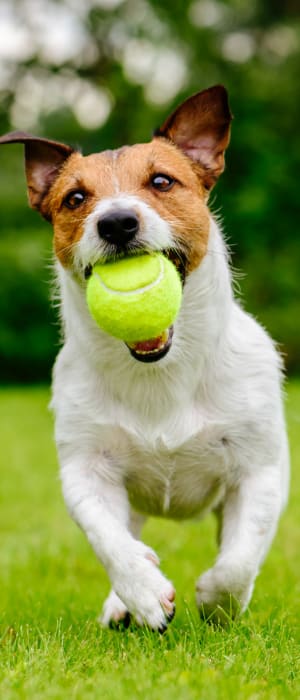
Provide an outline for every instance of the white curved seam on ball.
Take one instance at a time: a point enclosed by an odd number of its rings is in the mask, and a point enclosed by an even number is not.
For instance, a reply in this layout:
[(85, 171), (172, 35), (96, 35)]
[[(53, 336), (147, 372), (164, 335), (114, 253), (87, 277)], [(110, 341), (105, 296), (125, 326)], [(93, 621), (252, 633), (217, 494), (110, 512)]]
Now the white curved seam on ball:
[(164, 276), (164, 266), (165, 268), (164, 261), (159, 257), (160, 271), (158, 277), (152, 282), (145, 286), (136, 289), (123, 291), (121, 290), (116, 290), (109, 287), (105, 284), (101, 278), (99, 273), (96, 271), (94, 271), (94, 274), (98, 279), (102, 287), (108, 292), (114, 295), (131, 295), (143, 293), (149, 291), (162, 281)]

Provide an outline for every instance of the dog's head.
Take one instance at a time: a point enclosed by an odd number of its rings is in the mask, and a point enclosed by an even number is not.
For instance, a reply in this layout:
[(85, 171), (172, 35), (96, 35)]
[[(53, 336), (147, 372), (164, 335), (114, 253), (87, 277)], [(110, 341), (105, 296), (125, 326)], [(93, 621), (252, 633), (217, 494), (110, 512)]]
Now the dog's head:
[(209, 230), (209, 214), (207, 203), (209, 192), (224, 168), (224, 153), (229, 141), (231, 116), (225, 87), (215, 86), (191, 97), (178, 107), (155, 133), (151, 142), (85, 156), (65, 144), (40, 138), (21, 132), (13, 132), (0, 138), (0, 144), (20, 142), (25, 145), (25, 163), (30, 205), (52, 223), (54, 231), (54, 248), (61, 265), (83, 280), (88, 277), (94, 264), (99, 261), (138, 251), (160, 250), (170, 257), (177, 266), (183, 278), (198, 266), (206, 252)]

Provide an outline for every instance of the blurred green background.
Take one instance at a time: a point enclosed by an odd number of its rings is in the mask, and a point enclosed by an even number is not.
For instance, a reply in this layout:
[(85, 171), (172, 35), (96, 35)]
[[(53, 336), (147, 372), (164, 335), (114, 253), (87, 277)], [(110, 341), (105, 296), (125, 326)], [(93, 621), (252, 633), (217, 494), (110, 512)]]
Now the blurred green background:
[[(227, 154), (227, 169), (211, 198), (212, 210), (222, 218), (225, 235), (232, 252), (233, 264), (243, 305), (258, 317), (280, 345), (290, 374), (300, 370), (299, 212), (300, 132), (300, 17), (298, 0), (185, 0), (84, 0), (0, 0), (0, 133), (16, 128), (81, 146), (84, 153), (146, 140), (174, 106), (188, 95), (217, 83), (223, 83), (229, 90), (234, 120), (231, 145)], [(2, 147), (0, 154), (0, 382), (28, 382), (49, 380), (53, 360), (59, 345), (57, 314), (49, 304), (52, 256), (51, 227), (27, 207), (21, 146)]]

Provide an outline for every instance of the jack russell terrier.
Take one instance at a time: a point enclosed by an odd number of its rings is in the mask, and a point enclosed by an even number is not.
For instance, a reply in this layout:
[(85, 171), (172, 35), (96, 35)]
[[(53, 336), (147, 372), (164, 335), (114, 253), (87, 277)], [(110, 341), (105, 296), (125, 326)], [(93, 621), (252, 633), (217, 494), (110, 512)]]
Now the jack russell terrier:
[[(175, 590), (161, 571), (156, 553), (139, 539), (142, 525), (148, 514), (178, 519), (199, 518), (214, 510), (219, 522), (219, 553), (213, 567), (201, 575), (196, 584), (197, 605), (203, 617), (222, 622), (247, 608), (256, 576), (272, 541), (288, 491), (289, 460), (281, 391), (282, 361), (266, 331), (234, 300), (227, 252), (219, 227), (208, 207), (209, 192), (224, 168), (224, 153), (229, 141), (231, 116), (225, 87), (216, 85), (185, 100), (157, 131), (150, 143), (138, 144), (86, 156), (64, 144), (15, 131), (1, 138), (0, 143), (24, 143), (29, 203), (53, 224), (57, 279), (59, 283), (64, 342), (54, 368), (52, 407), (56, 415), (56, 436), (64, 497), (72, 517), (79, 524), (110, 577), (112, 590), (104, 605), (100, 621), (105, 625), (128, 621), (132, 615), (138, 623), (163, 631), (175, 613)], [(95, 263), (139, 251), (161, 251), (177, 265), (183, 283), (183, 299), (180, 314), (168, 334), (132, 349), (100, 329), (89, 315), (85, 296), (86, 282)]]

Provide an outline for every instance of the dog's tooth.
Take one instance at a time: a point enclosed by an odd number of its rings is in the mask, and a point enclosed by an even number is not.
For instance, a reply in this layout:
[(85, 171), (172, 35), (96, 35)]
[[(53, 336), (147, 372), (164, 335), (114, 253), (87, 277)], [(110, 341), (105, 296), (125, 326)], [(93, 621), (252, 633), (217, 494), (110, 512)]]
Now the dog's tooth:
[[(168, 341), (169, 337), (169, 329), (166, 329), (157, 339), (158, 343), (157, 347), (153, 347), (147, 350), (144, 350), (135, 346), (140, 344), (139, 343), (135, 344), (136, 343), (129, 343), (128, 346), (135, 350), (136, 354), (143, 355), (157, 353), (163, 348)], [(149, 341), (153, 339), (149, 339)], [(146, 340), (145, 343), (147, 342)]]

